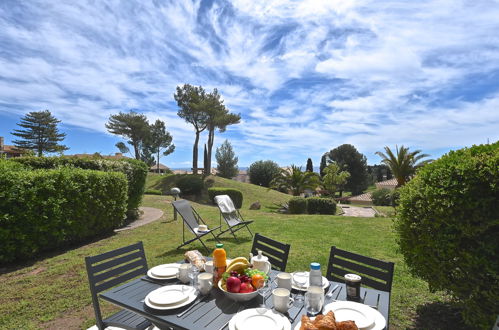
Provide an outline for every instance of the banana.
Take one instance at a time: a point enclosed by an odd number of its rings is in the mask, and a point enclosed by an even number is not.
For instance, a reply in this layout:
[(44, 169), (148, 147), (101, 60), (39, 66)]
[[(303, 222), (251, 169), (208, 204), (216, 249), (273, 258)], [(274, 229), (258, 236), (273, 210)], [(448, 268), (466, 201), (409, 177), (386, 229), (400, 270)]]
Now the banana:
[(231, 263), (230, 268), (229, 266), (226, 270), (226, 272), (231, 273), (229, 272), (235, 271), (239, 272), (244, 270), (244, 269), (248, 268), (248, 265), (243, 262), (237, 262), (235, 263)]
[(231, 261), (227, 266), (227, 271), (233, 265), (237, 263), (241, 262), (246, 265), (250, 264), (249, 263), (249, 261), (244, 257), (238, 257), (236, 258), (231, 260)]

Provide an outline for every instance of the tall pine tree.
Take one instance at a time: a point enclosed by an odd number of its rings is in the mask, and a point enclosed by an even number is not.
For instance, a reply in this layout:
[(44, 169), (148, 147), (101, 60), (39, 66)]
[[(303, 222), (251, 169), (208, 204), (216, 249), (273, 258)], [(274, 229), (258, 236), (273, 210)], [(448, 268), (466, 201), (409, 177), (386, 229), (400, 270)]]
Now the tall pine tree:
[(43, 110), (45, 111), (30, 112), (22, 118), (20, 123), (18, 125), (26, 129), (15, 129), (11, 134), (20, 138), (19, 140), (14, 140), (13, 142), (16, 147), (35, 151), (40, 158), (44, 152), (52, 153), (55, 152), (60, 152), (70, 149), (64, 145), (59, 144), (58, 142), (63, 141), (66, 135), (65, 133), (60, 133), (56, 125), (61, 122), (51, 114), (49, 110)]
[(218, 174), (216, 175), (229, 179), (235, 177), (239, 172), (237, 164), (238, 162), (238, 157), (236, 157), (234, 152), (232, 146), (228, 140), (225, 140), (221, 146), (216, 149), (215, 157), (217, 161), (217, 170)]

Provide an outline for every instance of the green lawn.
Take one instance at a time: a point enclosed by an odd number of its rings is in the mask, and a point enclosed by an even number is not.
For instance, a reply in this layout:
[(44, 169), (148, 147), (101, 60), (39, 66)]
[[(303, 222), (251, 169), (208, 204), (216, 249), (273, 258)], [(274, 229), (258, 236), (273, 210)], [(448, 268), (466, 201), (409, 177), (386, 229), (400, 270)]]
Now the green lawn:
[[(144, 196), (143, 205), (163, 209), (166, 213), (160, 220), (133, 230), (123, 231), (110, 237), (79, 247), (50, 255), (41, 255), (38, 260), (10, 269), (0, 269), (0, 329), (13, 329), (56, 328), (75, 329), (86, 328), (95, 323), (83, 257), (97, 254), (141, 240), (144, 244), (149, 266), (180, 260), (187, 249), (198, 249), (205, 254), (200, 243), (195, 243), (182, 250), (175, 249), (181, 239), (181, 221), (173, 222), (171, 206), (168, 202), (169, 196)], [(454, 310), (447, 311), (447, 297), (429, 292), (426, 284), (410, 275), (401, 255), (397, 253), (396, 239), (391, 218), (353, 218), (336, 216), (304, 215), (285, 215), (263, 211), (248, 211), (247, 206), (259, 196), (262, 203), (268, 205), (281, 196), (269, 192), (270, 199), (262, 200), (261, 187), (249, 186), (242, 212), (246, 219), (253, 219), (252, 230), (291, 245), (287, 271), (306, 269), (311, 261), (317, 261), (326, 266), (330, 247), (335, 245), (341, 248), (376, 258), (396, 262), (392, 296), (390, 321), (392, 329), (441, 328), (437, 325), (453, 322)], [(239, 231), (241, 240), (237, 242), (227, 236), (223, 240), (229, 256), (247, 256), (251, 246), (251, 238), (247, 232)], [(219, 220), (218, 210), (215, 206), (193, 204), (210, 225), (217, 225)], [(114, 306), (104, 304), (105, 313), (114, 312)], [(433, 319), (441, 323), (430, 326)], [(211, 246), (215, 241), (208, 241)]]

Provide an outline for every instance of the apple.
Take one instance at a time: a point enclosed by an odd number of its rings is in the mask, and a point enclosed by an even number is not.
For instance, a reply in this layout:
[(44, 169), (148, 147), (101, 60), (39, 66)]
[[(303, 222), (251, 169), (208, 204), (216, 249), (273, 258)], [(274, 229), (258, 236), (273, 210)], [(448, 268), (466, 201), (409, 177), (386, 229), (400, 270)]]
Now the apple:
[(244, 282), (240, 284), (240, 289), (239, 293), (249, 293), (254, 291), (254, 289), (250, 282)]
[(241, 282), (239, 278), (234, 276), (229, 276), (231, 277), (227, 278), (226, 283), (227, 291), (233, 293), (239, 293), (240, 291), (241, 286)]

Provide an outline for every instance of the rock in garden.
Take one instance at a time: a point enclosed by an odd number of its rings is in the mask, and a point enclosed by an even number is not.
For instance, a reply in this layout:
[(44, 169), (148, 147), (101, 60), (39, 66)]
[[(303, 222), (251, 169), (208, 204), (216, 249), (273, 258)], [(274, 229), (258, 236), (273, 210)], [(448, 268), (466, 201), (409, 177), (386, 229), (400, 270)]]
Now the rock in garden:
[(251, 210), (259, 210), (261, 207), (261, 205), (259, 201), (256, 202), (251, 204), (249, 208)]

